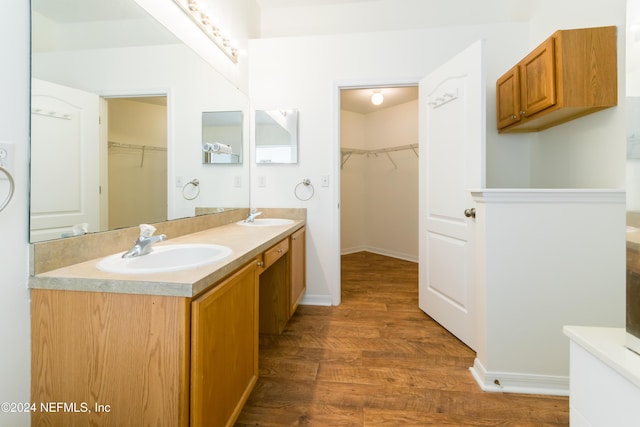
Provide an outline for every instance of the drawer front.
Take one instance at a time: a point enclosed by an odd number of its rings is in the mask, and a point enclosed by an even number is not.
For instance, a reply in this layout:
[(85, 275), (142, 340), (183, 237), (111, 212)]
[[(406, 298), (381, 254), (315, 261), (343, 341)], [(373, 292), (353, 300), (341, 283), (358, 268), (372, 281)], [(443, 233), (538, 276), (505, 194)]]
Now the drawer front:
[(263, 259), (264, 264), (263, 268), (266, 269), (270, 267), (277, 260), (288, 252), (289, 248), (289, 238), (284, 239), (280, 242), (266, 251), (264, 252)]

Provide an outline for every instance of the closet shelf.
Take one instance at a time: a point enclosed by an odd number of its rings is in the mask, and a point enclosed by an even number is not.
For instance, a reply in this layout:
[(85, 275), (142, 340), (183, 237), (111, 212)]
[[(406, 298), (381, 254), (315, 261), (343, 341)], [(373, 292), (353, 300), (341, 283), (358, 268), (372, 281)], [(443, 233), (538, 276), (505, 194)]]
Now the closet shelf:
[(167, 151), (166, 147), (152, 146), (146, 145), (128, 144), (120, 143), (112, 141), (109, 141), (107, 145), (111, 148), (120, 148), (137, 149), (142, 150), (163, 151)]
[(341, 164), (341, 170), (345, 164), (353, 154), (357, 154), (361, 155), (372, 156), (370, 155), (376, 156), (379, 154), (385, 154), (397, 170), (397, 165), (393, 160), (389, 153), (399, 151), (408, 150), (412, 150), (417, 157), (419, 157), (418, 152), (418, 144), (411, 144), (405, 145), (395, 146), (377, 149), (361, 149), (342, 147), (341, 150), (342, 161)]

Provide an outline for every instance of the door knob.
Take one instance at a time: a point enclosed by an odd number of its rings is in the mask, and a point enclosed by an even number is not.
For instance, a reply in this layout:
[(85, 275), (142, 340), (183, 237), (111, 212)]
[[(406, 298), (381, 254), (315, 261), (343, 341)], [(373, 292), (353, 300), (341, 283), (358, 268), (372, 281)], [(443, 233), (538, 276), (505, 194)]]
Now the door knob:
[(470, 218), (475, 218), (476, 216), (476, 212), (475, 208), (468, 208), (470, 209), (465, 209), (464, 213), (465, 217)]

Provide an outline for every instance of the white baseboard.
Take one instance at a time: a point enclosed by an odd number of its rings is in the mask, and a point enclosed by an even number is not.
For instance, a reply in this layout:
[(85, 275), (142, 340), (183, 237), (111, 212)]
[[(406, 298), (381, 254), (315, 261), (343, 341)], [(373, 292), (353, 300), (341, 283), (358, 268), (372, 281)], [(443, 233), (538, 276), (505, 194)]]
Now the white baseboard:
[(343, 248), (341, 251), (341, 255), (345, 255), (364, 251), (385, 256), (387, 256), (403, 260), (417, 263), (418, 259), (417, 255), (409, 254), (404, 253), (400, 252), (391, 251), (384, 249), (367, 246), (361, 246), (363, 247)]
[(301, 300), (299, 305), (322, 306), (332, 306), (332, 297), (329, 295), (313, 295), (305, 294)]
[(359, 246), (357, 247), (345, 248), (341, 248), (341, 255), (346, 255), (354, 253), (356, 253), (364, 251), (368, 251), (367, 247), (363, 246)]
[(518, 373), (494, 372), (488, 372), (477, 358), (475, 359), (473, 367), (469, 368), (474, 378), (483, 391), (492, 392), (505, 392), (512, 393), (533, 394), (569, 396), (569, 376), (556, 376)]

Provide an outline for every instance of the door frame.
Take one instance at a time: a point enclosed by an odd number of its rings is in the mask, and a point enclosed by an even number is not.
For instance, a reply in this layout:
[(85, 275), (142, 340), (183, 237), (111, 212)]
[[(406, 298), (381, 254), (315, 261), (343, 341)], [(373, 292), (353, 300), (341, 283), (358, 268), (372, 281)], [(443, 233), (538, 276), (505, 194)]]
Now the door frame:
[(333, 217), (331, 223), (336, 224), (333, 236), (334, 250), (330, 251), (336, 255), (332, 259), (330, 269), (334, 273), (329, 277), (337, 277), (336, 283), (329, 283), (332, 305), (339, 305), (341, 301), (341, 223), (340, 219), (341, 183), (341, 144), (340, 133), (341, 129), (340, 112), (340, 95), (342, 89), (353, 89), (373, 87), (398, 86), (419, 86), (420, 78), (416, 78), (398, 77), (399, 78), (376, 78), (341, 80), (337, 80), (333, 82), (333, 109), (334, 113), (333, 122), (333, 143), (331, 147), (333, 151), (332, 174), (332, 181), (336, 187), (333, 193), (334, 196), (333, 205), (337, 208), (332, 210)]
[[(173, 92), (171, 88), (158, 88), (154, 89), (136, 89), (118, 90), (100, 91), (96, 93), (100, 98), (100, 140), (99, 147), (101, 158), (104, 158), (100, 165), (100, 185), (105, 186), (108, 190), (108, 180), (106, 164), (108, 145), (107, 137), (108, 133), (106, 127), (109, 122), (102, 120), (102, 116), (105, 99), (129, 98), (142, 97), (166, 97), (167, 109), (167, 139), (166, 143), (167, 153), (167, 219), (171, 219), (175, 217), (174, 201), (176, 189), (173, 183), (174, 170), (173, 157), (175, 146), (175, 142), (173, 124), (174, 115), (173, 106)], [(101, 197), (100, 202), (100, 207), (101, 219), (103, 211), (108, 211), (108, 201)]]

